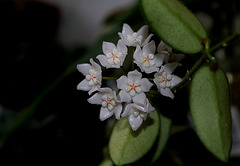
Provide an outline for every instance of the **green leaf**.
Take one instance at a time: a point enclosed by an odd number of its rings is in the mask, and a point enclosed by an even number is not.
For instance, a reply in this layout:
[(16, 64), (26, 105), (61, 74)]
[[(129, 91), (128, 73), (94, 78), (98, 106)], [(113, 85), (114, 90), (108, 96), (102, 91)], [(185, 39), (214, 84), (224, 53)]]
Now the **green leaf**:
[(200, 21), (195, 17), (193, 13), (189, 11), (186, 7), (177, 0), (140, 0), (141, 7), (144, 15), (150, 26), (161, 39), (173, 48), (184, 53), (189, 54), (194, 54), (200, 52), (203, 48), (202, 44), (202, 40), (207, 38), (207, 34), (205, 29)]
[(128, 118), (122, 118), (118, 121), (114, 127), (112, 134), (110, 138), (109, 147), (110, 155), (112, 159), (116, 165), (122, 165), (131, 163), (136, 161), (143, 157), (151, 148), (155, 141), (159, 132), (160, 121), (159, 116), (157, 111), (155, 110), (154, 112), (150, 114), (148, 118), (144, 121), (142, 125), (138, 130), (134, 132), (131, 128), (128, 121)]
[(153, 157), (152, 162), (152, 163), (156, 161), (160, 156), (165, 147), (167, 142), (170, 135), (172, 123), (172, 120), (171, 119), (166, 117), (161, 114), (160, 115), (160, 123), (161, 123), (160, 127), (160, 131), (157, 144), (156, 150)]
[(193, 78), (190, 89), (190, 109), (194, 125), (195, 125), (196, 131), (200, 139), (207, 149), (215, 155), (216, 157), (225, 162), (228, 160), (231, 147), (231, 119), (230, 106), (229, 87), (227, 78), (223, 70), (219, 68), (217, 70), (213, 70), (208, 66), (204, 66), (198, 70)]

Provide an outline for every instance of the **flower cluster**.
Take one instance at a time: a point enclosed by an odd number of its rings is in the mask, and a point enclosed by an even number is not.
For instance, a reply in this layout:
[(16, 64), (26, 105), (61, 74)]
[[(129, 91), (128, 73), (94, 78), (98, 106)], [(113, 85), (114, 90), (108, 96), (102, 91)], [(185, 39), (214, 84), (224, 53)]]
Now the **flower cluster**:
[[(160, 43), (157, 48), (154, 41), (150, 41), (153, 34), (148, 35), (148, 25), (143, 26), (135, 33), (128, 24), (124, 24), (122, 31), (118, 33), (120, 37), (117, 45), (110, 42), (103, 42), (102, 47), (103, 54), (101, 54), (96, 57), (99, 61), (101, 65), (107, 69), (112, 68), (123, 69), (126, 56), (132, 56), (132, 68), (124, 75), (122, 75), (115, 79), (117, 84), (117, 90), (115, 91), (108, 87), (102, 87), (102, 70), (99, 64), (90, 59), (90, 64), (78, 64), (77, 67), (78, 71), (82, 73), (86, 78), (78, 84), (77, 89), (79, 90), (88, 91), (89, 95), (93, 95), (88, 99), (88, 103), (101, 105), (100, 114), (100, 120), (105, 120), (114, 115), (116, 119), (120, 119), (120, 117), (128, 117), (131, 128), (135, 131), (138, 129), (150, 113), (154, 111), (154, 107), (150, 103), (145, 93), (150, 91), (154, 82), (161, 95), (169, 97), (173, 99), (175, 95), (171, 92), (171, 88), (181, 82), (182, 79), (172, 73), (180, 64), (180, 60), (185, 56), (182, 54), (174, 54), (171, 48), (162, 41)], [(155, 78), (142, 78), (147, 74), (152, 74)], [(130, 46), (135, 49), (133, 53), (129, 51)], [(149, 81), (153, 79), (153, 82)], [(94, 95), (93, 92), (97, 92)]]

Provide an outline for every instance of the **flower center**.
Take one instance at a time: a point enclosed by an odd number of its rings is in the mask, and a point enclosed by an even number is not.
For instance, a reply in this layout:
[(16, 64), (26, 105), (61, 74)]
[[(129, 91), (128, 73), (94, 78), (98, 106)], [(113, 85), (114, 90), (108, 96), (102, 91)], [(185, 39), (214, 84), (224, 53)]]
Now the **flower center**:
[(147, 113), (145, 112), (139, 111), (141, 110), (134, 109), (133, 114), (136, 118), (137, 117), (140, 116), (143, 120), (147, 115)]
[(98, 72), (94, 69), (90, 69), (89, 71), (89, 75), (86, 75), (86, 80), (89, 81), (89, 85), (92, 86), (98, 84), (97, 80), (97, 76)]
[(134, 43), (135, 42), (139, 42), (137, 43), (141, 44), (143, 39), (142, 35), (139, 35), (139, 37), (135, 31), (131, 37), (131, 35), (127, 35), (127, 39), (130, 44)]
[(155, 55), (151, 54), (143, 53), (142, 57), (140, 58), (140, 62), (141, 62), (144, 68), (148, 68), (154, 66), (155, 65), (154, 56)]
[(158, 76), (158, 82), (161, 88), (167, 88), (165, 87), (170, 88), (171, 86), (171, 82), (170, 81), (172, 80), (172, 76), (171, 75), (167, 75), (167, 73), (165, 72), (163, 72), (162, 75)]
[(130, 96), (134, 96), (137, 94), (135, 93), (140, 93), (141, 92), (140, 81), (134, 81), (130, 79), (129, 78), (127, 85), (125, 89), (128, 93), (129, 91)]
[(109, 111), (113, 110), (116, 105), (116, 101), (114, 100), (114, 96), (111, 94), (104, 94), (102, 97), (102, 107), (104, 107), (108, 109)]
[(116, 49), (113, 49), (112, 53), (109, 53), (106, 55), (108, 60), (108, 63), (112, 65), (115, 64), (116, 65), (120, 63), (122, 61), (120, 59), (122, 55), (123, 54)]

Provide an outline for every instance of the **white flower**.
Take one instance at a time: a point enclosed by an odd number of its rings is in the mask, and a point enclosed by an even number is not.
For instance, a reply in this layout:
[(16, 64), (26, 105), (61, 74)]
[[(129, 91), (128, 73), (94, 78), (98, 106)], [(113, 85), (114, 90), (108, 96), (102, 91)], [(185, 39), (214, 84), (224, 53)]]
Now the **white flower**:
[(89, 64), (78, 64), (77, 67), (78, 71), (82, 73), (85, 77), (85, 79), (77, 85), (77, 89), (79, 90), (88, 91), (89, 95), (93, 92), (97, 90), (100, 88), (102, 79), (102, 72), (101, 68), (98, 64), (94, 62), (92, 58), (90, 60), (91, 65)]
[(120, 115), (122, 111), (122, 105), (118, 99), (117, 100), (116, 92), (109, 88), (100, 88), (98, 93), (94, 94), (91, 98), (88, 99), (88, 102), (92, 104), (97, 104), (102, 105), (101, 109), (100, 110), (100, 120), (105, 120), (110, 117), (114, 114), (115, 114), (116, 119), (120, 119)]
[(153, 81), (154, 81), (155, 85), (156, 84), (159, 91), (163, 96), (165, 96), (169, 97), (173, 99), (174, 98), (174, 94), (172, 93), (170, 88), (174, 87), (176, 85), (182, 81), (183, 80), (179, 77), (175, 75), (172, 75), (172, 73), (174, 70), (179, 64), (176, 62), (174, 63), (165, 64), (165, 65), (161, 67), (160, 71), (157, 73), (155, 73), (154, 77), (155, 77)]
[(148, 92), (153, 84), (147, 79), (146, 78), (142, 78), (142, 74), (136, 70), (135, 70), (128, 73), (127, 77), (125, 76), (121, 76), (117, 81), (117, 87), (121, 90), (119, 94), (120, 97), (122, 102), (129, 102), (136, 97), (141, 94), (145, 92)]
[(183, 54), (176, 54), (172, 52), (172, 48), (166, 44), (162, 41), (161, 41), (157, 48), (157, 50), (161, 57), (162, 55), (164, 58), (164, 62), (167, 63), (179, 62), (186, 56)]
[[(135, 131), (140, 127), (144, 120), (146, 120), (146, 119), (148, 115), (149, 114), (154, 111), (154, 107), (150, 104), (148, 99), (143, 97), (139, 97), (136, 99), (135, 97), (134, 102), (135, 103), (129, 104), (125, 107), (124, 113), (123, 111), (122, 117), (124, 117), (129, 116), (128, 121), (129, 119), (129, 123), (133, 131)], [(146, 94), (141, 94), (144, 95)]]
[(146, 25), (142, 26), (137, 32), (134, 32), (128, 24), (123, 24), (123, 27), (122, 32), (120, 32), (118, 33), (120, 37), (123, 41), (125, 45), (130, 46), (134, 46), (136, 47), (138, 45), (142, 46), (148, 43), (150, 39), (153, 35), (153, 34), (148, 35), (148, 26)]
[(119, 40), (117, 46), (117, 48), (113, 43), (107, 42), (103, 42), (102, 47), (103, 53), (106, 55), (99, 55), (96, 57), (104, 67), (109, 68), (118, 68), (123, 65), (124, 60), (127, 54), (127, 48), (122, 41), (123, 40)]
[(151, 41), (151, 42), (143, 46), (143, 49), (141, 50), (140, 46), (137, 46), (136, 50), (133, 55), (135, 60), (134, 61), (140, 68), (142, 72), (150, 73), (159, 71), (159, 67), (162, 65), (163, 61), (163, 57), (157, 54), (158, 55), (154, 55), (156, 50), (155, 42), (153, 41)]

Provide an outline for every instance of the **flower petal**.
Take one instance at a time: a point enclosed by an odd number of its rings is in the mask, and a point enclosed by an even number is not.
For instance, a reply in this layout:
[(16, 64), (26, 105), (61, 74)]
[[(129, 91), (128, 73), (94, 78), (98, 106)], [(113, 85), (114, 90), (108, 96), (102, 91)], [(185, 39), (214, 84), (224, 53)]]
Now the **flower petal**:
[(97, 86), (93, 86), (88, 93), (90, 95), (94, 92), (98, 90), (100, 87), (100, 85), (95, 85)]
[(172, 75), (172, 81), (171, 79), (172, 86), (174, 86), (178, 84), (182, 81), (182, 78), (179, 77), (175, 75)]
[(145, 93), (141, 93), (133, 97), (133, 102), (136, 104), (143, 105), (141, 104), (145, 103), (146, 97)]
[(144, 41), (141, 45), (142, 46), (146, 45), (150, 40), (153, 35), (154, 34), (150, 34)]
[(155, 54), (156, 48), (155, 43), (156, 42), (152, 41), (151, 42), (146, 44), (146, 45), (143, 46), (143, 52), (146, 52), (148, 54)]
[[(159, 68), (154, 66), (155, 67), (143, 68), (141, 69), (143, 69), (145, 73), (149, 74), (154, 72), (158, 72), (159, 70)], [(140, 66), (138, 67), (142, 68)]]
[(115, 118), (119, 120), (120, 119), (120, 115), (122, 111), (122, 104), (118, 104), (118, 106), (117, 104), (113, 110), (115, 114)]
[(147, 110), (148, 114), (149, 114), (155, 110), (155, 109), (150, 103), (148, 99), (146, 97), (146, 108), (148, 111)]
[(131, 97), (129, 93), (128, 94), (125, 90), (121, 90), (119, 94), (121, 102), (130, 102), (131, 101)]
[(157, 48), (158, 53), (165, 52), (172, 53), (172, 48), (166, 44), (162, 41), (161, 41)]
[(136, 49), (133, 55), (134, 59), (138, 61), (141, 61), (139, 59), (142, 55), (142, 51), (140, 46), (138, 44), (136, 48)]
[(105, 55), (109, 53), (112, 53), (113, 49), (116, 49), (116, 47), (113, 43), (107, 42), (103, 42), (102, 46), (102, 50)]
[(129, 42), (128, 41), (126, 36), (125, 38), (121, 32), (118, 33), (118, 34), (121, 39), (126, 46), (129, 46)]
[(96, 104), (101, 105), (102, 103), (102, 95), (104, 94), (100, 93), (97, 93), (95, 94), (87, 100), (90, 104)]
[(133, 104), (129, 104), (125, 107), (124, 111), (121, 116), (124, 117), (128, 116), (132, 114), (132, 108)]
[(100, 114), (100, 120), (103, 121), (107, 119), (112, 116), (114, 112), (113, 111), (109, 111), (107, 108), (101, 107)]
[(134, 71), (129, 72), (127, 76), (128, 76), (128, 78), (134, 81), (137, 81), (141, 79), (142, 78), (142, 74), (135, 69)]
[(80, 90), (85, 91), (89, 91), (91, 88), (91, 86), (89, 86), (89, 82), (85, 79), (84, 80), (80, 82), (77, 86), (77, 89)]
[(175, 62), (173, 63), (169, 63), (164, 65), (164, 71), (169, 75), (173, 74), (172, 73), (175, 69), (175, 68), (179, 66), (179, 63)]
[(158, 89), (160, 89), (160, 86), (158, 82), (158, 79), (157, 79), (159, 75), (159, 73), (155, 73), (154, 76), (153, 82), (155, 83)]
[(119, 40), (117, 44), (117, 48), (121, 53), (125, 55), (126, 53), (127, 55), (127, 51), (128, 51), (126, 46), (123, 42), (122, 40)]
[(174, 97), (174, 95), (170, 89), (171, 88), (160, 88), (160, 93), (164, 96), (169, 97), (173, 99)]
[(148, 92), (152, 86), (153, 85), (148, 79), (144, 78), (142, 79), (141, 80), (141, 87), (143, 92)]
[(134, 32), (128, 24), (123, 24), (122, 33), (124, 36), (131, 35), (134, 33)]
[(143, 119), (139, 116), (135, 117), (132, 113), (129, 117), (129, 123), (133, 131), (136, 131), (141, 125), (143, 121)]
[(159, 54), (156, 54), (155, 57), (155, 66), (157, 67), (159, 67), (163, 64), (164, 58), (165, 57)]
[(144, 106), (145, 102), (145, 101), (142, 103), (138, 104), (134, 103), (133, 105), (133, 109), (136, 110), (140, 111), (141, 112), (145, 112), (145, 113), (149, 110), (145, 109), (145, 104)]
[(85, 76), (89, 74), (89, 70), (93, 67), (89, 64), (78, 64), (77, 67), (78, 71), (80, 72)]
[(90, 62), (92, 64), (92, 68), (93, 68), (99, 72), (97, 73), (101, 73), (101, 69), (100, 64), (99, 66), (96, 62), (95, 63), (91, 57)]
[(120, 78), (116, 80), (117, 84), (117, 88), (120, 89), (125, 89), (125, 88), (127, 84), (127, 80), (128, 80), (126, 76), (121, 76)]
[(141, 62), (140, 64), (137, 60), (134, 60), (134, 63), (140, 68), (141, 72), (146, 72), (146, 70), (143, 66)]
[(109, 63), (107, 61), (107, 57), (104, 55), (98, 55), (96, 58), (100, 61), (101, 65), (107, 68), (109, 68)]
[(137, 32), (138, 35), (142, 35), (142, 36), (144, 40), (148, 35), (148, 27), (149, 26), (145, 25), (141, 27)]

